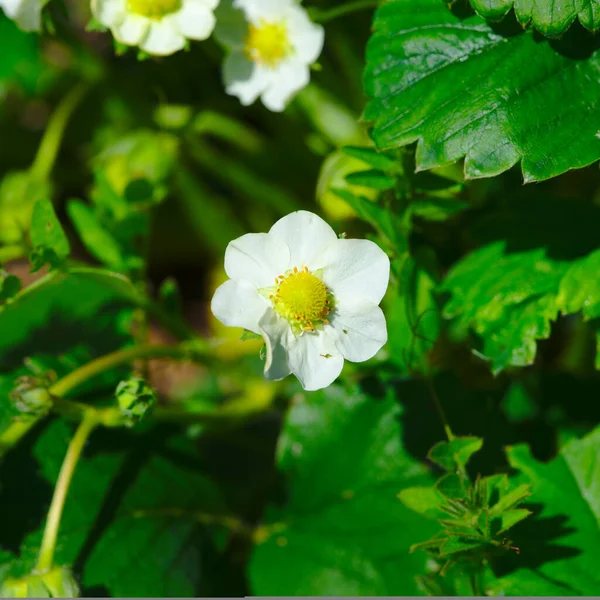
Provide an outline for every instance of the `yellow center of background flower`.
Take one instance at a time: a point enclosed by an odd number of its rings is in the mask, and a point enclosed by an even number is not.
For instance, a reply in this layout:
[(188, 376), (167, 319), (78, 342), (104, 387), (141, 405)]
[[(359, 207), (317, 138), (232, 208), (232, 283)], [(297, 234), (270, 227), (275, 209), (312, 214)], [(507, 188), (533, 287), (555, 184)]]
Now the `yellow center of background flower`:
[(276, 278), (276, 284), (275, 293), (270, 296), (276, 311), (290, 322), (293, 328), (302, 331), (312, 331), (328, 322), (327, 317), (333, 309), (333, 298), (324, 282), (308, 271), (307, 266), (299, 271), (296, 267), (287, 273)]
[(285, 23), (279, 23), (267, 22), (262, 19), (259, 26), (251, 25), (249, 27), (248, 35), (245, 41), (245, 52), (249, 59), (253, 61), (271, 68), (275, 67), (286, 57), (292, 52), (292, 46), (289, 40), (287, 27)]
[(159, 19), (169, 14), (177, 12), (181, 7), (181, 0), (128, 0), (128, 10), (133, 13), (150, 18)]

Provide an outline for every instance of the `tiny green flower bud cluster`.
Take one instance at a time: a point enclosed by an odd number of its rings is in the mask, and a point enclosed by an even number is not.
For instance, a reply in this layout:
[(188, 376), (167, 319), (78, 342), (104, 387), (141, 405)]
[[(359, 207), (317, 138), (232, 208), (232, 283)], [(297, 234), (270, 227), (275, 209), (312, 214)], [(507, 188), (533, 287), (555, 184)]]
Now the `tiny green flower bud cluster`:
[(79, 596), (79, 588), (69, 568), (67, 567), (56, 567), (44, 573), (35, 573), (18, 579), (12, 578), (7, 578), (0, 589), (0, 598), (75, 598)]
[(37, 417), (46, 414), (52, 408), (52, 398), (47, 386), (47, 382), (42, 378), (31, 376), (24, 376), (16, 379), (16, 385), (10, 393), (11, 400), (16, 409), (24, 416)]
[(156, 394), (154, 390), (144, 379), (138, 378), (132, 378), (120, 382), (115, 393), (121, 413), (126, 419), (126, 425), (131, 427), (138, 423), (152, 408), (156, 402)]

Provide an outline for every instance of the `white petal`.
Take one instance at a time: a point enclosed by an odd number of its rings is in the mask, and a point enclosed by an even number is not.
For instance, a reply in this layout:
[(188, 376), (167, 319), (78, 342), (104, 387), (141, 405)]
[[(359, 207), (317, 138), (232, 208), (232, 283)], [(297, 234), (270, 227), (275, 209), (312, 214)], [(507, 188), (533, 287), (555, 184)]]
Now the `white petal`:
[(293, 5), (296, 3), (295, 0), (233, 0), (233, 6), (244, 11), (246, 17), (251, 23), (256, 24), (263, 19), (267, 21), (282, 19)]
[(14, 19), (19, 11), (23, 0), (0, 0), (0, 9), (1, 7), (8, 18)]
[(266, 348), (266, 359), (264, 373), (268, 379), (277, 381), (282, 379), (291, 373), (287, 357), (287, 347), (289, 343), (289, 339), (293, 337), (289, 324), (286, 320), (277, 315), (273, 309), (269, 309), (262, 317), (259, 324), (261, 334), (265, 342)]
[(309, 392), (327, 387), (339, 376), (342, 370), (344, 359), (335, 346), (335, 334), (326, 330), (315, 333), (305, 333), (290, 341), (288, 348), (288, 362), (292, 372), (299, 380), (303, 388)]
[(142, 16), (129, 13), (125, 13), (124, 18), (116, 22), (111, 29), (115, 38), (121, 43), (129, 45), (138, 45), (148, 33), (150, 26), (150, 20)]
[(181, 9), (174, 17), (182, 34), (188, 38), (196, 40), (204, 40), (208, 38), (214, 29), (216, 20), (212, 10), (201, 0), (183, 0), (183, 4)]
[(321, 54), (324, 43), (324, 28), (310, 21), (307, 12), (299, 6), (295, 6), (290, 9), (288, 20), (290, 41), (295, 49), (297, 57), (307, 64), (311, 64), (315, 62)]
[(310, 70), (306, 63), (297, 58), (296, 56), (281, 63), (277, 68), (273, 70), (272, 82), (261, 96), (261, 99), (266, 108), (274, 112), (282, 112), (296, 93), (310, 83)]
[[(7, 3), (5, 10), (7, 15), (12, 17), (23, 31), (40, 31), (41, 27), (41, 13), (43, 5), (40, 0), (22, 0), (21, 2), (15, 3)], [(10, 14), (10, 11), (15, 11), (13, 15)]]
[(243, 11), (234, 8), (232, 4), (232, 0), (221, 0), (220, 4), (215, 12), (217, 23), (215, 29), (215, 36), (219, 43), (231, 49), (236, 49), (242, 51), (245, 45), (245, 40), (248, 34), (249, 26)]
[(336, 346), (346, 360), (353, 362), (363, 362), (373, 357), (383, 346), (387, 341), (387, 331), (385, 317), (382, 310), (375, 304), (368, 302), (360, 302), (337, 307), (330, 324), (336, 331), (338, 335)]
[(318, 263), (318, 259), (328, 246), (338, 239), (334, 230), (322, 219), (317, 215), (308, 211), (300, 210), (289, 214), (277, 221), (270, 229), (269, 233), (285, 241), (290, 251), (290, 268), (308, 266), (310, 270), (316, 270), (324, 265)]
[(203, 4), (207, 6), (208, 9), (214, 10), (217, 8), (219, 4), (219, 0), (200, 0)]
[(223, 78), (226, 88), (226, 92), (231, 95), (238, 97), (241, 103), (246, 106), (252, 104), (263, 92), (271, 84), (271, 77), (269, 72), (248, 59), (244, 53), (240, 51), (233, 51), (226, 57), (223, 67)]
[(126, 0), (93, 0), (91, 4), (92, 12), (95, 18), (104, 26), (111, 28), (123, 21), (126, 15)]
[(236, 282), (229, 279), (217, 289), (211, 301), (211, 310), (215, 317), (225, 325), (233, 327), (242, 327), (260, 335), (259, 321), (269, 307), (268, 302), (259, 294), (254, 286), (247, 282)]
[(368, 301), (375, 304), (379, 304), (387, 289), (389, 281), (390, 263), (389, 258), (375, 243), (368, 240), (338, 239), (326, 248), (321, 258), (324, 265), (322, 279), (329, 286), (337, 302), (356, 302), (360, 300)]
[(238, 281), (244, 280), (250, 282), (257, 288), (275, 286), (275, 278), (285, 272), (289, 263), (289, 249), (286, 243), (279, 238), (265, 233), (250, 233), (230, 242), (225, 253), (225, 270), (229, 278)]
[(151, 23), (150, 29), (144, 40), (139, 44), (141, 49), (153, 55), (164, 56), (169, 55), (184, 48), (185, 44), (185, 37), (179, 32), (177, 22), (174, 15), (170, 15), (159, 20)]

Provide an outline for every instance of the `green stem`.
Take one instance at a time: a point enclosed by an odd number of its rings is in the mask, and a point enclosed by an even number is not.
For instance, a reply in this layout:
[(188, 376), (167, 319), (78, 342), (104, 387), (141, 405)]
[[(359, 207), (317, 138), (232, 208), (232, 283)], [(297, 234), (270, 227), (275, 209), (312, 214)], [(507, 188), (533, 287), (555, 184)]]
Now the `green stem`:
[(20, 441), (40, 419), (35, 418), (31, 418), (26, 420), (19, 420), (14, 422), (0, 434), (0, 457), (2, 457), (6, 452)]
[(62, 139), (68, 123), (72, 115), (90, 86), (82, 82), (71, 89), (61, 101), (58, 107), (52, 115), (44, 134), (34, 161), (31, 170), (32, 175), (40, 180), (48, 179), (54, 165)]
[(47, 519), (36, 567), (36, 572), (43, 572), (52, 568), (59, 528), (66, 499), (75, 469), (85, 444), (90, 435), (99, 423), (96, 411), (90, 411), (82, 421), (70, 443), (58, 477)]
[(375, 8), (379, 6), (381, 0), (357, 0), (354, 2), (349, 3), (327, 10), (311, 11), (311, 16), (314, 21), (321, 23), (325, 23), (334, 19), (362, 10)]
[(431, 377), (427, 377), (427, 384), (435, 406), (443, 426), (444, 430), (449, 441), (452, 441), (455, 437), (452, 431), (446, 416), (439, 397), (432, 381)]
[(106, 371), (118, 366), (129, 363), (138, 359), (164, 358), (196, 360), (200, 357), (206, 359), (208, 355), (207, 351), (203, 349), (181, 345), (140, 345), (119, 350), (96, 359), (70, 373), (55, 383), (49, 390), (52, 395), (60, 398), (68, 395), (71, 391), (90, 379)]

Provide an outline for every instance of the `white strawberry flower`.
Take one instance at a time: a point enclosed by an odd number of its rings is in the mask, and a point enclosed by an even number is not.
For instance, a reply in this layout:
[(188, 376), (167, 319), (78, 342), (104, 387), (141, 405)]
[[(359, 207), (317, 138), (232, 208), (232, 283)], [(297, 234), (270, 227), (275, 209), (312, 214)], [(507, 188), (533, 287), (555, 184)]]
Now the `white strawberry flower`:
[(306, 86), (310, 79), (310, 65), (317, 60), (322, 50), (324, 41), (324, 31), (322, 27), (311, 22), (306, 12), (296, 0), (223, 0), (217, 13), (217, 26), (214, 34), (220, 42), (229, 49), (223, 68), (223, 77), (227, 93), (238, 97), (243, 105), (250, 105), (260, 97), (264, 105), (272, 111), (281, 112), (296, 93)]
[(379, 304), (385, 294), (389, 280), (390, 263), (386, 254), (370, 240), (340, 239), (326, 222), (312, 212), (296, 211), (277, 221), (268, 233), (247, 234), (231, 242), (225, 252), (225, 271), (230, 279), (217, 289), (211, 303), (211, 311), (224, 325), (244, 328), (262, 336), (266, 346), (265, 377), (279, 381), (293, 372), (305, 390), (317, 390), (328, 386), (340, 375), (344, 361), (361, 362), (373, 357), (387, 341), (386, 321)]
[(168, 55), (184, 48), (187, 39), (198, 40), (208, 39), (215, 26), (214, 11), (220, 0), (92, 0), (91, 6), (94, 17), (103, 25), (109, 28), (117, 41), (128, 46), (138, 46), (144, 51), (153, 55)]
[(0, 7), (8, 17), (14, 21), (23, 31), (40, 31), (41, 27), (41, 15), (42, 9), (47, 0), (0, 0)]

